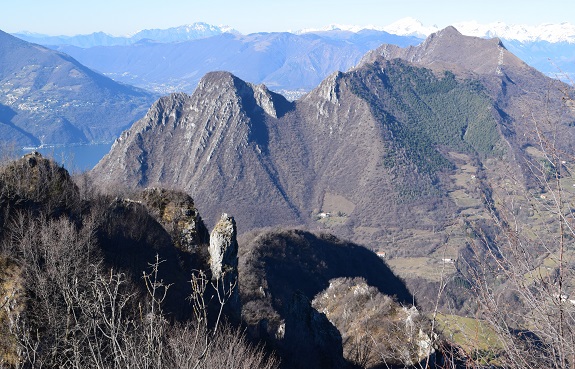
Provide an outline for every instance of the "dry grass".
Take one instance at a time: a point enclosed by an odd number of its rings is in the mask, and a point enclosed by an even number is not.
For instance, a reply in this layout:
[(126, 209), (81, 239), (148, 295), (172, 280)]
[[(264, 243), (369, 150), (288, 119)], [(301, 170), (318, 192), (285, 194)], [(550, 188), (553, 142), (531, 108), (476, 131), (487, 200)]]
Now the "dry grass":
[(472, 208), (481, 207), (482, 203), (481, 199), (471, 196), (468, 191), (461, 189), (452, 191), (448, 194), (458, 207), (465, 208)]
[(463, 350), (479, 364), (489, 364), (496, 365), (495, 355), (503, 349), (496, 333), (487, 322), (473, 318), (444, 314), (439, 313), (436, 318), (439, 330), (446, 338), (463, 348)]
[(356, 205), (343, 196), (326, 192), (323, 199), (322, 210), (324, 212), (328, 212), (334, 215), (338, 214), (338, 213), (350, 215), (354, 210)]
[[(445, 262), (441, 259), (437, 258), (421, 257), (415, 257), (413, 258), (394, 258), (386, 261), (393, 272), (403, 278), (421, 277), (433, 281), (440, 281), (442, 277), (442, 274), (447, 275), (457, 272), (454, 264), (449, 262)], [(452, 256), (447, 256), (444, 258), (455, 258)]]

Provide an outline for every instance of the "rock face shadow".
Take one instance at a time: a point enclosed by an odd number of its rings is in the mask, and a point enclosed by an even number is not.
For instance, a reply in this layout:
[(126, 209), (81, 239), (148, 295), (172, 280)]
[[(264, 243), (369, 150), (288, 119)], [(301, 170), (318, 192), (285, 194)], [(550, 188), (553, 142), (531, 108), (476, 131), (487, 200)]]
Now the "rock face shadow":
[[(309, 300), (329, 286), (329, 280), (342, 277), (363, 277), (369, 285), (376, 287), (381, 293), (396, 297), (398, 302), (406, 305), (414, 303), (414, 298), (402, 280), (394, 274), (384, 261), (373, 252), (364, 247), (351, 242), (341, 240), (331, 234), (316, 234), (300, 230), (280, 230), (261, 233), (251, 240), (246, 242), (247, 237), (243, 237), (244, 244), (240, 243), (240, 258), (245, 257), (240, 263), (240, 274), (246, 268), (263, 267), (258, 273), (264, 272), (269, 289), (274, 292), (274, 296), (290, 297), (299, 289)], [(262, 260), (256, 265), (250, 265), (255, 255)]]
[[(381, 293), (395, 297), (399, 303), (407, 305), (415, 301), (403, 281), (394, 274), (381, 258), (371, 251), (359, 245), (339, 239), (332, 235), (318, 234), (300, 230), (255, 231), (241, 237), (239, 257), (240, 292), (242, 300), (242, 317), (254, 335), (265, 339), (285, 357), (289, 358), (290, 363), (285, 363), (286, 367), (297, 368), (313, 363), (314, 367), (341, 367), (347, 365), (343, 359), (341, 334), (324, 315), (313, 308), (310, 302), (317, 294), (328, 288), (332, 279), (343, 277), (361, 277), (370, 285), (377, 288)], [(305, 364), (299, 354), (307, 346)]]

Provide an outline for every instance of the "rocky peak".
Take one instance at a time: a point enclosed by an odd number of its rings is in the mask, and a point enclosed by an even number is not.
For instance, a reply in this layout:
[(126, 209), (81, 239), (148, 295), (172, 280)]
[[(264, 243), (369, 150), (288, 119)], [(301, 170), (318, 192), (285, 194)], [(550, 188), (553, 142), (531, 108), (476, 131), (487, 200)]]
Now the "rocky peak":
[(230, 93), (236, 96), (236, 101), (241, 103), (243, 109), (250, 115), (260, 110), (272, 117), (277, 118), (281, 117), (292, 105), (282, 96), (271, 91), (263, 84), (255, 85), (244, 81), (229, 72), (219, 72), (211, 72), (202, 78), (198, 85), (199, 94), (202, 95), (212, 93), (213, 90), (217, 90), (221, 93), (226, 92)]
[(145, 131), (149, 130), (154, 125), (171, 125), (175, 126), (180, 115), (184, 108), (185, 104), (189, 102), (190, 96), (184, 93), (175, 93), (162, 97), (153, 104), (147, 113), (143, 121), (145, 123), (141, 129)]
[(202, 97), (205, 96), (226, 96), (232, 99), (235, 103), (240, 103), (247, 98), (251, 97), (253, 100), (253, 90), (250, 85), (250, 84), (238, 78), (230, 72), (220, 71), (208, 72), (200, 81), (194, 94), (194, 96)]
[(182, 250), (195, 254), (199, 253), (200, 246), (209, 244), (209, 234), (198, 211), (195, 206), (192, 198), (184, 192), (159, 188), (148, 188), (141, 193), (142, 202), (146, 205), (150, 212), (158, 221), (170, 234), (176, 246)]
[(224, 213), (212, 231), (210, 237), (209, 251), (210, 257), (210, 266), (213, 280), (217, 280), (224, 277), (227, 273), (237, 273), (238, 259), (238, 249), (236, 224), (233, 218)]
[(225, 306), (222, 306), (228, 317), (239, 322), (241, 315), (241, 304), (239, 295), (238, 254), (237, 229), (234, 218), (223, 213), (219, 221), (212, 230), (208, 251), (212, 282), (215, 289), (217, 289), (218, 299), (225, 297)]
[(236, 89), (240, 89), (248, 85), (229, 72), (223, 71), (214, 71), (206, 74), (199, 82), (196, 90), (202, 92), (208, 92), (215, 89), (224, 90)]
[[(367, 355), (363, 358), (365, 367), (378, 367), (388, 364), (411, 367), (425, 359), (433, 353), (430, 340), (423, 342), (424, 336), (422, 329), (426, 329), (428, 322), (419, 312), (415, 306), (408, 308), (399, 303), (389, 296), (381, 293), (376, 287), (369, 285), (365, 279), (360, 277), (350, 278), (341, 278), (330, 279), (328, 288), (316, 295), (312, 303), (313, 307), (326, 315), (329, 320), (338, 330), (342, 335), (344, 358), (361, 366), (362, 362), (357, 360), (356, 351), (358, 342), (370, 342), (364, 348)], [(368, 321), (373, 322), (382, 330), (367, 331), (361, 328)], [(393, 340), (388, 334), (393, 330)], [(421, 346), (427, 347), (426, 352)], [(378, 309), (372, 307), (377, 305)]]
[(329, 76), (315, 89), (304, 97), (303, 100), (309, 100), (313, 96), (317, 96), (324, 100), (333, 104), (337, 103), (339, 99), (339, 95), (340, 91), (339, 86), (340, 81), (343, 75), (341, 72), (335, 72)]
[[(210, 229), (223, 211), (216, 206), (203, 206), (215, 199), (237, 215), (240, 225), (250, 224), (249, 218), (271, 223), (270, 218), (293, 219), (298, 215), (288, 203), (282, 189), (277, 190), (277, 183), (271, 174), (277, 171), (266, 158), (270, 139), (270, 128), (294, 106), (283, 97), (270, 91), (264, 86), (247, 83), (227, 72), (213, 72), (204, 76), (193, 95), (174, 94), (159, 100), (145, 117), (136, 123), (118, 139), (110, 151), (92, 171), (95, 178), (104, 187), (129, 184), (134, 187), (167, 187), (182, 189), (192, 195)], [(265, 214), (234, 205), (257, 186), (266, 188), (256, 195), (261, 198), (256, 202), (271, 201), (280, 206)], [(251, 183), (241, 183), (241, 178), (248, 179)], [(118, 172), (126, 173), (119, 177)]]
[(78, 189), (66, 169), (62, 167), (52, 160), (45, 158), (38, 152), (33, 152), (23, 156), (21, 159), (14, 161), (0, 169), (0, 183), (2, 184), (3, 190), (0, 197), (5, 198), (11, 201), (17, 199), (37, 202), (43, 206), (46, 205), (62, 210), (70, 207), (79, 194)]
[(432, 45), (438, 43), (450, 43), (454, 42), (459, 43), (464, 40), (481, 40), (485, 41), (484, 44), (494, 44), (503, 47), (503, 44), (500, 39), (496, 37), (487, 39), (485, 38), (473, 36), (468, 36), (461, 33), (458, 29), (453, 26), (450, 26), (431, 34), (424, 42), (421, 46), (427, 43)]
[(503, 70), (510, 67), (515, 68), (519, 67), (524, 68), (524, 63), (505, 49), (499, 39), (486, 39), (462, 35), (454, 26), (450, 26), (430, 35), (423, 43), (415, 47), (401, 48), (391, 45), (383, 45), (366, 55), (362, 60), (359, 66), (374, 62), (381, 58), (388, 60), (399, 58), (419, 66), (425, 67), (440, 72), (447, 70), (464, 77), (477, 76), (499, 76), (503, 74)]
[(435, 35), (438, 37), (458, 37), (463, 35), (453, 26), (447, 26), (447, 27), (431, 35)]

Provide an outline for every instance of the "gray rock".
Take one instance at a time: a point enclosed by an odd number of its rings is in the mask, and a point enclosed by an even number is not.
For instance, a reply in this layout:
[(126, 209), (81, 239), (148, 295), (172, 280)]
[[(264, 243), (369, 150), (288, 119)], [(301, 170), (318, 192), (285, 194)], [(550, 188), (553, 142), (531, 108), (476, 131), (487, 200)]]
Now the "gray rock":
[(216, 280), (233, 275), (237, 276), (238, 258), (238, 249), (236, 224), (233, 218), (224, 213), (219, 221), (211, 232), (209, 248), (210, 260), (210, 266), (212, 273), (212, 280)]

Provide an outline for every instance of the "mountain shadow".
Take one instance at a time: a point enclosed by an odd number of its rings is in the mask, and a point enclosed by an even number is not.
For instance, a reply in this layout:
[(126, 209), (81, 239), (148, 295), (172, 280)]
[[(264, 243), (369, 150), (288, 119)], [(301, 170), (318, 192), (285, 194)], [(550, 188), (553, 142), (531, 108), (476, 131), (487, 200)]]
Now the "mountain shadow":
[[(243, 235), (240, 239), (240, 274), (263, 279), (276, 298), (286, 300), (299, 290), (310, 300), (318, 293), (328, 288), (330, 279), (344, 277), (363, 277), (367, 284), (378, 288), (381, 293), (396, 297), (399, 302), (406, 305), (414, 303), (414, 298), (402, 280), (395, 275), (382, 259), (373, 252), (364, 247), (351, 242), (341, 240), (330, 234), (316, 234), (301, 230), (259, 230)], [(249, 292), (254, 286), (249, 284), (255, 280), (246, 280), (242, 289), (244, 298), (249, 299)]]
[(11, 108), (3, 104), (0, 104), (0, 134), (4, 137), (14, 137), (14, 141), (20, 142), (32, 145), (39, 145), (40, 141), (30, 133), (15, 125), (12, 120), (18, 113)]
[(341, 334), (325, 316), (312, 307), (310, 302), (315, 296), (329, 287), (332, 279), (343, 277), (360, 277), (386, 295), (395, 296), (400, 303), (406, 305), (413, 303), (413, 297), (404, 284), (375, 253), (363, 247), (327, 234), (316, 234), (301, 230), (257, 230), (244, 235), (239, 240), (240, 246), (239, 257), (240, 293), (242, 300), (242, 317), (252, 335), (265, 339), (288, 360), (286, 368), (315, 367), (342, 367), (346, 365), (341, 359), (342, 345)]

